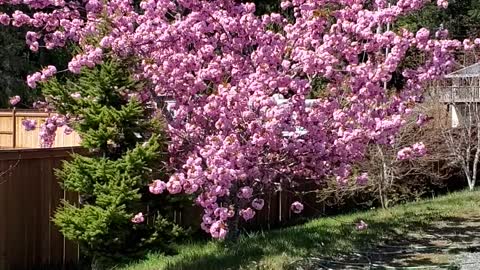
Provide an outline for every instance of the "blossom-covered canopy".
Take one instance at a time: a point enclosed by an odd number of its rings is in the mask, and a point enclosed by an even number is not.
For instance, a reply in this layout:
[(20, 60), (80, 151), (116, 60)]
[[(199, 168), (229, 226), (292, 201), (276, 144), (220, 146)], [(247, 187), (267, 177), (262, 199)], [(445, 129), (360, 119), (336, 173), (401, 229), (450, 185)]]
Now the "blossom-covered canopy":
[[(28, 14), (20, 11), (0, 15), (0, 22), (5, 25), (24, 26), (32, 29), (26, 36), (26, 42), (34, 52), (43, 47), (50, 49), (75, 43), (82, 51), (72, 58), (67, 68), (71, 73), (79, 73), (83, 67), (91, 68), (108, 58), (131, 62), (132, 76), (146, 83), (145, 91), (128, 94), (151, 106), (159, 97), (167, 97), (175, 101), (172, 107), (175, 117), (169, 119), (168, 130), (171, 140), (169, 150), (171, 155), (170, 164), (175, 170), (168, 181), (155, 180), (150, 188), (156, 194), (163, 192), (196, 194), (196, 202), (206, 210), (201, 227), (215, 237), (224, 238), (228, 231), (228, 221), (238, 215), (249, 220), (265, 204), (261, 198), (265, 191), (291, 182), (293, 178), (320, 180), (335, 176), (340, 183), (354, 178), (350, 166), (363, 157), (367, 145), (371, 143), (388, 144), (402, 125), (404, 118), (423, 95), (422, 84), (441, 76), (455, 62), (451, 51), (462, 48), (472, 49), (480, 40), (461, 42), (447, 39), (447, 30), (432, 33), (424, 27), (414, 34), (404, 29), (387, 30), (385, 26), (403, 16), (422, 8), (427, 0), (399, 0), (389, 6), (386, 0), (283, 0), (281, 6), (284, 12), (256, 16), (254, 4), (230, 0), (143, 0), (138, 6), (130, 0), (88, 1), (40, 0), (0, 0), (5, 5), (28, 5), (34, 12)], [(28, 83), (32, 88), (57, 73), (56, 67), (50, 66), (28, 77)], [(422, 63), (413, 67), (400, 68), (407, 52), (424, 56)], [(42, 134), (49, 142), (58, 121), (51, 121)], [(402, 78), (402, 85), (389, 86), (393, 74)], [(282, 94), (289, 101), (279, 105), (273, 97)], [(304, 102), (314, 91), (317, 99), (307, 107)], [(301, 211), (303, 205), (297, 202), (291, 209), (295, 212)], [(438, 0), (439, 7), (447, 7), (447, 0)], [(406, 153), (399, 153), (399, 158), (406, 157)], [(300, 128), (306, 132), (295, 132)]]

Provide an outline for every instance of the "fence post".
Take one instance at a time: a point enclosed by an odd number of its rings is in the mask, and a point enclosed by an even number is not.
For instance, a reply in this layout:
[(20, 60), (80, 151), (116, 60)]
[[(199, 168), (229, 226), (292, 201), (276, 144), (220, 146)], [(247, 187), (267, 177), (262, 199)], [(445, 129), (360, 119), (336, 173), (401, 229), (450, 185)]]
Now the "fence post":
[(12, 111), (12, 120), (13, 124), (12, 137), (12, 148), (16, 148), (16, 108), (14, 107)]
[(282, 213), (283, 215), (282, 210), (283, 210), (282, 206), (283, 208), (282, 199), (282, 190), (281, 190), (277, 193), (279, 194), (278, 199), (278, 210), (279, 208), (278, 214), (279, 212), (278, 221), (280, 225), (282, 222)]

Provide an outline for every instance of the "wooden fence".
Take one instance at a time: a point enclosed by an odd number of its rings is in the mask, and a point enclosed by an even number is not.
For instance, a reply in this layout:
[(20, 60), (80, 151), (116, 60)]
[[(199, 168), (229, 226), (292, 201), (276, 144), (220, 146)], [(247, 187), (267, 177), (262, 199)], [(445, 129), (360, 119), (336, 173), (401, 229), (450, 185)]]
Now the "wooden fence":
[[(0, 151), (0, 270), (21, 270), (39, 269), (55, 269), (59, 266), (76, 263), (79, 257), (79, 251), (76, 245), (65, 240), (51, 221), (51, 217), (62, 199), (74, 202), (78, 199), (76, 195), (63, 192), (54, 174), (54, 170), (60, 167), (62, 160), (67, 160), (73, 152), (80, 153), (85, 151), (78, 147), (70, 148), (32, 149), (13, 149)], [(257, 213), (254, 219), (242, 225), (250, 229), (268, 228), (280, 225), (290, 221), (299, 216), (292, 213), (289, 208), (292, 202), (298, 199), (294, 194), (286, 192), (278, 192), (265, 198), (265, 206), (263, 210)], [(201, 221), (202, 210), (193, 206), (187, 206), (182, 209), (173, 210), (172, 216), (176, 222), (182, 225), (198, 228)], [(319, 212), (313, 206), (315, 198), (304, 198), (300, 199), (306, 207), (302, 215), (311, 215)], [(303, 186), (302, 189), (307, 190), (313, 187)]]
[[(39, 139), (40, 126), (50, 114), (34, 110), (0, 110), (0, 148), (40, 148), (40, 137)], [(64, 128), (59, 128), (56, 133), (56, 138), (53, 147), (65, 147), (78, 146), (80, 141), (79, 135), (74, 132), (68, 135), (64, 134)], [(29, 119), (37, 121), (37, 126), (38, 128), (32, 131), (26, 131), (22, 124), (24, 119)]]
[(55, 266), (78, 262), (78, 250), (77, 246), (65, 240), (51, 221), (53, 213), (62, 199), (76, 201), (76, 195), (64, 192), (60, 187), (54, 175), (54, 169), (59, 167), (62, 160), (68, 159), (73, 151), (79, 152), (79, 148), (57, 148), (53, 149), (20, 149), (0, 151), (0, 270), (32, 269), (41, 266), (51, 269)]

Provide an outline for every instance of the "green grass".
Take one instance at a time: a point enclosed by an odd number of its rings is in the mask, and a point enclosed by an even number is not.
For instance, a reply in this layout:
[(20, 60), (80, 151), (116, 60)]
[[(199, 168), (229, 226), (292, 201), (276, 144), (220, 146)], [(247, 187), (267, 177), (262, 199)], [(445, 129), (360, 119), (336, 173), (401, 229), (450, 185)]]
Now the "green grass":
[[(120, 270), (171, 270), (190, 269), (194, 270), (237, 269), (284, 269), (294, 261), (311, 256), (327, 256), (355, 250), (366, 250), (379, 242), (400, 237), (406, 232), (421, 231), (435, 221), (454, 219), (459, 219), (472, 216), (480, 217), (480, 191), (455, 193), (439, 198), (401, 205), (387, 210), (374, 210), (345, 215), (315, 219), (302, 225), (276, 230), (254, 233), (242, 236), (237, 243), (229, 245), (216, 241), (208, 241), (187, 243), (176, 246), (177, 255), (167, 256), (159, 254), (150, 254), (146, 259), (122, 268)], [(361, 219), (368, 223), (370, 227), (365, 231), (356, 231), (354, 223)]]

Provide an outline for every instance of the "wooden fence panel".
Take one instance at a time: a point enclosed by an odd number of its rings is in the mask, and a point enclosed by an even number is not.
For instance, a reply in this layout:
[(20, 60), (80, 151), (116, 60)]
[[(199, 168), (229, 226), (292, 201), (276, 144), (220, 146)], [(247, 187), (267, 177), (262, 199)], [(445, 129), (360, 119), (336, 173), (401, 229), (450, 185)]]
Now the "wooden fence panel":
[[(39, 136), (41, 124), (45, 122), (46, 118), (51, 114), (34, 110), (0, 110), (0, 148), (40, 148), (40, 140)], [(78, 134), (74, 132), (68, 135), (64, 133), (65, 128), (63, 127), (57, 129), (53, 147), (68, 147), (79, 146), (80, 142), (80, 138)], [(37, 121), (37, 129), (30, 131), (26, 131), (21, 122), (26, 119)]]
[(0, 112), (0, 147), (9, 147), (13, 146), (13, 112), (9, 111), (11, 112), (5, 111), (7, 112)]
[(76, 195), (64, 193), (54, 175), (54, 169), (59, 167), (61, 161), (69, 158), (70, 154), (75, 151), (81, 151), (77, 148), (57, 148), (53, 149), (29, 149), (7, 150), (0, 152), (0, 215), (1, 219), (0, 226), (0, 270), (30, 269), (43, 265), (55, 266), (78, 262), (78, 246), (65, 240), (51, 221), (53, 215), (61, 200), (66, 199), (73, 201), (77, 199)]

